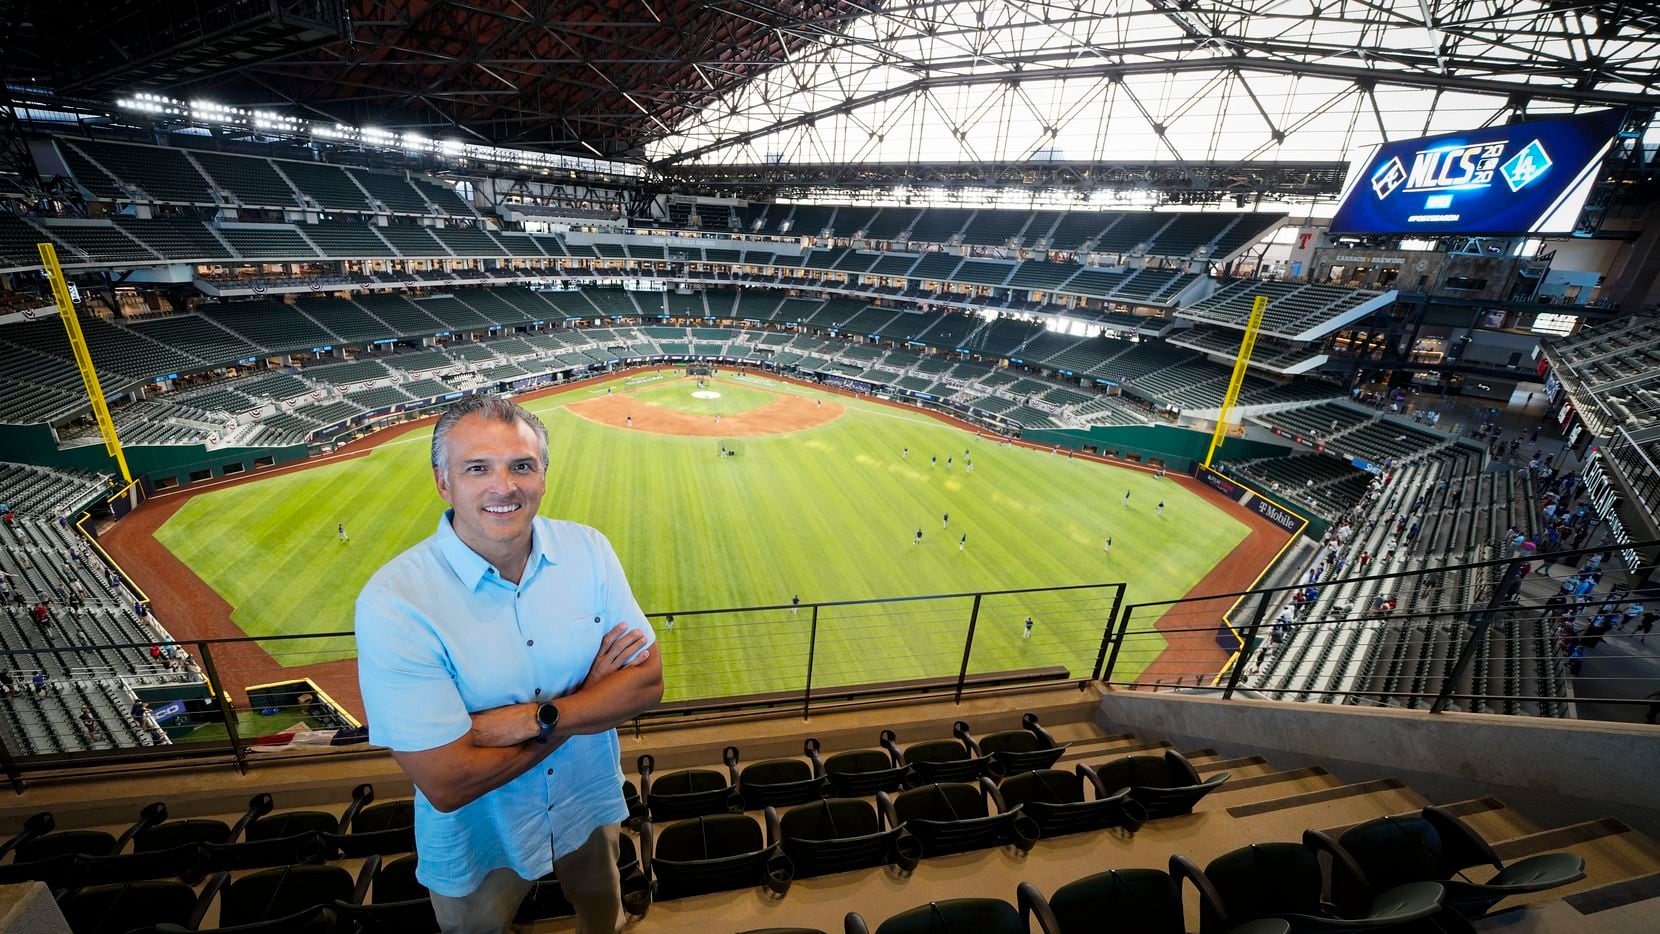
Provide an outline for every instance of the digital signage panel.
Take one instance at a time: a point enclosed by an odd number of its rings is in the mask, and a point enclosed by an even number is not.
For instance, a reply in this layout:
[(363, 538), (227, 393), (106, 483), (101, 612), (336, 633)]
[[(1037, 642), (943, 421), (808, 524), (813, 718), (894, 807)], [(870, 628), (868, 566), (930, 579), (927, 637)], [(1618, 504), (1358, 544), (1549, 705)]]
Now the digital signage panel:
[(1367, 157), (1353, 163), (1330, 230), (1331, 234), (1478, 235), (1525, 235), (1572, 232), (1586, 198), (1624, 118), (1624, 111), (1603, 111), (1382, 144)]

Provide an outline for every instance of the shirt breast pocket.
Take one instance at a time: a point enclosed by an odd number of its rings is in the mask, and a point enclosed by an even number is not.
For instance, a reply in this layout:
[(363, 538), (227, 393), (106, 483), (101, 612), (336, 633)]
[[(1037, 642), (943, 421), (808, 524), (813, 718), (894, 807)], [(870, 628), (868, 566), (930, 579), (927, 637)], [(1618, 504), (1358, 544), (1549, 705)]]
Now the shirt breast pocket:
[(559, 693), (563, 694), (578, 687), (586, 677), (599, 650), (606, 628), (604, 614), (599, 608), (595, 607), (579, 613), (563, 613), (557, 616), (559, 632), (550, 641), (549, 651), (538, 660), (544, 665), (547, 679), (562, 687)]

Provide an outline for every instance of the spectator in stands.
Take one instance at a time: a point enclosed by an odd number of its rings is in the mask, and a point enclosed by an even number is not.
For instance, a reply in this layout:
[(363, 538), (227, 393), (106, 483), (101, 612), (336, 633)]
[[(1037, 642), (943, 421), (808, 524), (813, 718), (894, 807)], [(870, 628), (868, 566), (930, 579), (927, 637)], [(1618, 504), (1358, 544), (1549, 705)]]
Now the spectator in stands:
[(17, 686), (10, 671), (6, 669), (0, 669), (0, 693), (2, 693), (7, 697), (14, 696), (17, 692)]
[[(533, 881), (554, 869), (584, 931), (613, 931), (619, 926), (618, 825), (626, 816), (615, 727), (662, 698), (662, 665), (655, 639), (608, 541), (594, 529), (536, 516), (546, 488), (547, 432), (537, 417), (498, 396), (476, 395), (449, 408), (433, 429), (432, 466), (439, 494), (450, 505), (434, 535), (392, 560), (372, 577), (355, 604), (359, 678), (372, 737), (389, 748), (417, 787), (415, 825), (420, 881), (428, 887), (443, 931), (504, 931)], [(486, 634), (503, 631), (526, 636), (522, 648)]]
[(1634, 602), (1625, 609), (1622, 619), (1618, 623), (1618, 627), (1622, 632), (1628, 623), (1635, 622), (1645, 611), (1644, 605), (1640, 602)]
[(36, 696), (42, 696), (50, 692), (48, 681), (43, 671), (37, 670), (32, 679), (32, 683)]
[(15, 528), (15, 514), (12, 510), (8, 508), (0, 516), (0, 518), (8, 528)]

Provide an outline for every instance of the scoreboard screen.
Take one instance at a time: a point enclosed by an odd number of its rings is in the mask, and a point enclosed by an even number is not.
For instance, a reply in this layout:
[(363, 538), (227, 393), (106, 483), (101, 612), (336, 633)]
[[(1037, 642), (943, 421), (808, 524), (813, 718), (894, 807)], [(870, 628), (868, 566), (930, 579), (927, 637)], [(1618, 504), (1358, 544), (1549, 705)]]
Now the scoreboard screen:
[(1330, 228), (1332, 234), (1390, 234), (1515, 236), (1572, 232), (1604, 159), (1624, 121), (1624, 111), (1603, 111), (1535, 121), (1383, 144), (1351, 165), (1344, 191)]

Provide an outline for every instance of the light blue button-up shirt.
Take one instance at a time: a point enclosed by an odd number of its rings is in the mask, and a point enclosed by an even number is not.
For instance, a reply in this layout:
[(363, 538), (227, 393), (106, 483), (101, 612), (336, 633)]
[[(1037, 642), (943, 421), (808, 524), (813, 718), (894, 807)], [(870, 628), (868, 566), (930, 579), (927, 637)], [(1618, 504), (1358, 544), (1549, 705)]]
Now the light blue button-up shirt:
[[(470, 712), (536, 700), (554, 700), (581, 685), (607, 631), (621, 621), (655, 639), (608, 540), (594, 528), (536, 516), (531, 556), (518, 586), (506, 580), (455, 534), (447, 511), (434, 534), (386, 564), (369, 581), (355, 603), (360, 685), (372, 741), (398, 751), (421, 751), (451, 743), (471, 730)], [(596, 828), (625, 819), (619, 745), (615, 729), (600, 734), (573, 736), (534, 768), (451, 813), (440, 813), (417, 789), (415, 820), (420, 882), (443, 896), (461, 897), (475, 890), (489, 871), (506, 866), (528, 881), (550, 872), (554, 858), (579, 848)]]

